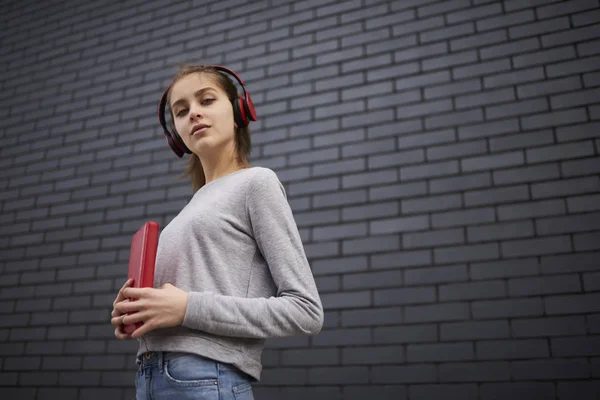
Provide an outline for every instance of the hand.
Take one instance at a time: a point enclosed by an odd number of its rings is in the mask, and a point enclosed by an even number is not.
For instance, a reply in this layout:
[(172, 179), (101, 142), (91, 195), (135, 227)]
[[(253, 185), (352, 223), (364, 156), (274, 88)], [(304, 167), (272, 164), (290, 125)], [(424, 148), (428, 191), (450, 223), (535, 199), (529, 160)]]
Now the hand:
[[(122, 289), (124, 298), (135, 300), (131, 301), (124, 300), (115, 304), (115, 309), (118, 314), (110, 323), (127, 325), (141, 322), (144, 324), (127, 337), (136, 339), (153, 330), (159, 328), (173, 327), (181, 324), (184, 318), (188, 299), (188, 293), (176, 287), (169, 283), (167, 283), (158, 288), (127, 288)], [(130, 316), (124, 314), (136, 312)]]
[(131, 339), (131, 335), (123, 332), (122, 315), (116, 308), (116, 305), (124, 301), (127, 302), (128, 300), (123, 294), (124, 289), (125, 289), (131, 285), (133, 281), (132, 279), (128, 279), (119, 291), (117, 296), (113, 303), (113, 310), (111, 314), (111, 323), (115, 328), (115, 337), (120, 340)]

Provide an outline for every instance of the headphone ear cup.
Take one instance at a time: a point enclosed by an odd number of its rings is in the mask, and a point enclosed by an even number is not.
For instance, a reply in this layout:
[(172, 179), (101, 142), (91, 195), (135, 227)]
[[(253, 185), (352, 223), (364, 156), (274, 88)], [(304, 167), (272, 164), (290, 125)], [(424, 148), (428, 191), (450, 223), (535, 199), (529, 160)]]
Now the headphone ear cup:
[(170, 134), (165, 134), (166, 139), (168, 144), (171, 149), (176, 155), (178, 158), (182, 158), (184, 154), (184, 152), (178, 148)]
[(249, 122), (245, 116), (245, 108), (244, 103), (242, 98), (238, 97), (232, 102), (233, 107), (234, 117), (235, 123), (241, 128), (247, 127)]
[(173, 130), (171, 134), (173, 140), (182, 153), (183, 154), (190, 154), (192, 153), (187, 147), (181, 138), (176, 131)]

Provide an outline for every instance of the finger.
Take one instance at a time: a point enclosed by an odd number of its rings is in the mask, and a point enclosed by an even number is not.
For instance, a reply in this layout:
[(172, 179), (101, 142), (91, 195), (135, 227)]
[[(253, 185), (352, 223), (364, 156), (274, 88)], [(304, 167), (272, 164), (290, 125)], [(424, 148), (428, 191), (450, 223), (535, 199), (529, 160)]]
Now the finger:
[(122, 315), (118, 316), (111, 318), (111, 325), (117, 327), (120, 325), (122, 325), (122, 321), (125, 316), (126, 315)]
[(125, 283), (120, 289), (114, 302), (113, 301), (113, 306), (119, 302), (124, 300), (125, 298), (123, 291), (132, 284), (133, 280), (133, 279), (129, 278)]
[(154, 329), (153, 325), (150, 321), (146, 321), (142, 326), (134, 331), (131, 335), (132, 339), (136, 339), (140, 337), (153, 330)]
[(145, 322), (145, 321), (150, 319), (152, 316), (150, 313), (146, 312), (135, 312), (137, 313), (128, 314), (123, 316), (122, 323), (125, 325), (130, 325), (141, 322)]
[(124, 333), (122, 330), (123, 326), (122, 325), (115, 328), (115, 337), (120, 340), (124, 340), (131, 339), (131, 334)]
[(149, 288), (134, 288), (128, 287), (124, 289), (123, 290), (123, 294), (125, 298), (134, 299), (138, 299), (144, 297), (145, 297), (150, 294), (150, 292)]
[(118, 313), (123, 314), (135, 312), (145, 309), (146, 305), (144, 302), (140, 300), (136, 301), (130, 301), (126, 300), (122, 302), (121, 302), (116, 305), (115, 304), (115, 309)]

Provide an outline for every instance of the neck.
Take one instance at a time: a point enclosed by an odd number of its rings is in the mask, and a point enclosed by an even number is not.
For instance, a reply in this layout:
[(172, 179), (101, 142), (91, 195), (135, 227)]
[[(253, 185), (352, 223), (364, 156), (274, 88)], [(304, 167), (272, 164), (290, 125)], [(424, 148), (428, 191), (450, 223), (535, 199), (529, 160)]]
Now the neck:
[(221, 154), (215, 157), (201, 157), (201, 162), (205, 177), (205, 183), (207, 184), (213, 181), (248, 166), (238, 163), (234, 149), (229, 149), (233, 151), (227, 151), (221, 152)]

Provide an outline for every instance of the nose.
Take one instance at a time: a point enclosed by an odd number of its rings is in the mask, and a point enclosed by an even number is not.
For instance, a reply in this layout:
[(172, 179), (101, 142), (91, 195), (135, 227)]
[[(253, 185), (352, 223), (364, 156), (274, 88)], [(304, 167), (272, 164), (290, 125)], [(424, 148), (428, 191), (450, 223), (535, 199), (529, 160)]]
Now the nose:
[(194, 102), (194, 103), (190, 105), (190, 110), (189, 117), (190, 115), (190, 120), (193, 121), (198, 118), (203, 118), (203, 112), (200, 106), (197, 102)]

